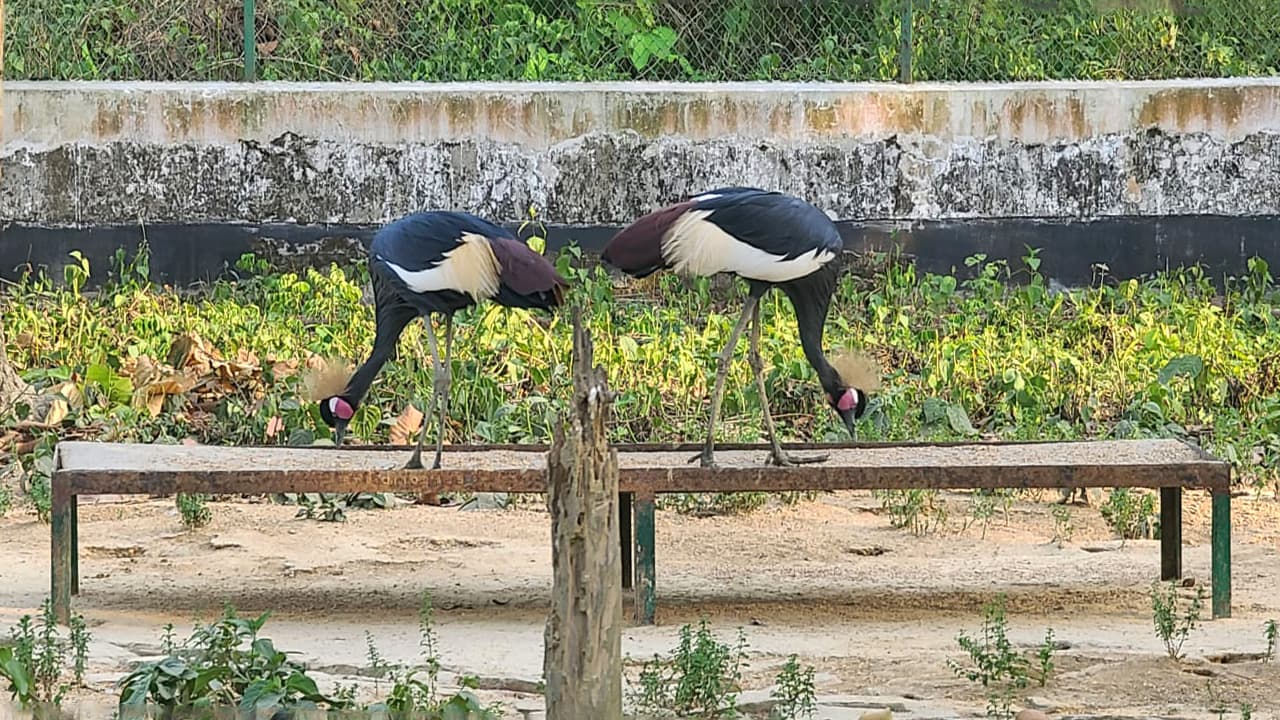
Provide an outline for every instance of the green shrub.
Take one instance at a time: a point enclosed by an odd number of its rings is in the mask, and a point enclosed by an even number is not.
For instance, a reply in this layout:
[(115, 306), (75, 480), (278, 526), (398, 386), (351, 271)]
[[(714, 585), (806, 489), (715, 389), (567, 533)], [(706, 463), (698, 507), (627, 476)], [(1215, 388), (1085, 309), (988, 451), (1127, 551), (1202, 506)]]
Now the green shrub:
[[(485, 0), (373, 1), (261, 0), (255, 17), (260, 76), (270, 80), (450, 81), (455, 80), (888, 80), (898, 77), (902, 17), (900, 0), (843, 1), (733, 0), (721, 3), (695, 3), (688, 0), (530, 0), (498, 3)], [(1046, 3), (1041, 0), (933, 0), (914, 3), (911, 63), (916, 80), (1015, 80), (1077, 78), (1155, 78), (1275, 74), (1280, 63), (1280, 6), (1267, 0), (1228, 0)], [(228, 80), (242, 77), (242, 11), (239, 3), (117, 0), (26, 0), (7, 7), (5, 77), (17, 79)]]

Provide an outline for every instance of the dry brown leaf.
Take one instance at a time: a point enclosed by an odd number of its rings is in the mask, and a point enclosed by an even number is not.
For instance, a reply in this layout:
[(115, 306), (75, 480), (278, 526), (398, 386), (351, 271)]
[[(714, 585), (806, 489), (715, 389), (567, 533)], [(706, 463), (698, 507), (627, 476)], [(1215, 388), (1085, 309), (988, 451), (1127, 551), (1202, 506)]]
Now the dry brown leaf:
[(285, 425), (281, 417), (277, 416), (272, 416), (267, 423), (265, 432), (266, 438), (269, 440), (273, 438), (278, 434), (284, 431)]
[(43, 419), (44, 423), (50, 426), (55, 426), (60, 424), (69, 415), (69, 407), (66, 399), (61, 396), (54, 396), (51, 400), (48, 408)]
[(153, 394), (148, 397), (146, 401), (146, 406), (152, 418), (159, 416), (163, 409), (164, 401), (167, 395), (161, 394)]
[(84, 398), (78, 386), (73, 381), (66, 381), (53, 388), (53, 392), (62, 396), (67, 401), (69, 409), (79, 410), (83, 408)]
[(389, 442), (394, 445), (409, 445), (409, 440), (422, 425), (424, 415), (413, 404), (409, 404), (397, 419), (389, 432)]

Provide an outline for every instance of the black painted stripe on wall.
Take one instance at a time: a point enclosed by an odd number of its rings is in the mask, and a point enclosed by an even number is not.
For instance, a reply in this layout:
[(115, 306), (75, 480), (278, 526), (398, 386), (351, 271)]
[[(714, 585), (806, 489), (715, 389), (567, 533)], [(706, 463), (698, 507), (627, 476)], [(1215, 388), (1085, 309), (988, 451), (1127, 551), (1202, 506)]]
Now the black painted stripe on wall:
[[(1089, 284), (1095, 263), (1106, 263), (1113, 278), (1135, 277), (1199, 262), (1216, 283), (1225, 275), (1243, 275), (1249, 257), (1258, 256), (1280, 268), (1280, 216), (1227, 216), (1199, 215), (1158, 217), (1127, 216), (1088, 220), (1028, 218), (995, 218), (928, 221), (840, 221), (838, 225), (849, 250), (899, 251), (913, 258), (920, 271), (972, 275), (964, 259), (981, 252), (991, 259), (1006, 259), (1013, 268), (1020, 268), (1027, 246), (1041, 248), (1041, 272), (1067, 286)], [(70, 251), (78, 250), (90, 260), (92, 288), (102, 281), (118, 248), (131, 255), (145, 236), (150, 247), (152, 280), (177, 286), (216, 278), (248, 251), (299, 265), (320, 265), (360, 257), (378, 226), (210, 223), (79, 227), (45, 226), (11, 222), (0, 225), (0, 277), (15, 280), (26, 266), (43, 267), (59, 283)], [(555, 252), (571, 241), (595, 255), (620, 227), (616, 226), (544, 225), (549, 250)], [(538, 228), (526, 227), (521, 236), (533, 234)], [(514, 233), (520, 223), (508, 223)]]

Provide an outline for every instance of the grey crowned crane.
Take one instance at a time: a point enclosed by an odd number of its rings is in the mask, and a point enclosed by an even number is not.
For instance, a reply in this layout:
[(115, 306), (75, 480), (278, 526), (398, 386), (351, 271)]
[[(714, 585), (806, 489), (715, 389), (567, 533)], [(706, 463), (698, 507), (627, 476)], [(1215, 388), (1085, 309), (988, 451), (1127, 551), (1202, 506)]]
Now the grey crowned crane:
[(742, 313), (720, 356), (711, 402), (707, 436), (699, 457), (703, 466), (714, 467), (713, 438), (730, 360), (749, 319), (752, 324), (749, 345), (749, 360), (762, 404), (764, 424), (771, 443), (771, 462), (784, 466), (825, 461), (829, 455), (798, 457), (782, 451), (768, 406), (760, 350), (760, 299), (775, 285), (787, 295), (796, 313), (799, 337), (806, 358), (815, 370), (829, 404), (854, 436), (854, 421), (864, 413), (869, 393), (878, 389), (878, 375), (870, 359), (856, 353), (843, 353), (828, 360), (822, 347), (824, 326), (839, 273), (842, 242), (834, 223), (821, 211), (805, 201), (776, 192), (746, 187), (725, 187), (658, 209), (640, 218), (614, 236), (601, 254), (604, 261), (635, 278), (643, 278), (665, 268), (687, 276), (711, 276), (725, 271), (747, 280), (749, 290)]
[[(323, 370), (308, 378), (312, 398), (318, 401), (321, 417), (335, 432), (335, 445), (341, 445), (348, 425), (383, 365), (396, 354), (396, 345), (406, 325), (421, 315), (434, 367), (433, 395), (416, 448), (405, 469), (420, 469), (427, 423), (439, 408), (434, 469), (441, 466), (444, 423), (451, 382), (450, 363), (454, 312), (489, 300), (501, 306), (551, 311), (562, 303), (567, 284), (549, 261), (499, 226), (468, 213), (439, 211), (414, 213), (386, 225), (376, 233), (371, 244), (369, 266), (375, 301), (376, 335), (370, 355), (348, 378), (345, 370)], [(444, 353), (442, 359), (431, 323), (433, 313), (444, 316)]]

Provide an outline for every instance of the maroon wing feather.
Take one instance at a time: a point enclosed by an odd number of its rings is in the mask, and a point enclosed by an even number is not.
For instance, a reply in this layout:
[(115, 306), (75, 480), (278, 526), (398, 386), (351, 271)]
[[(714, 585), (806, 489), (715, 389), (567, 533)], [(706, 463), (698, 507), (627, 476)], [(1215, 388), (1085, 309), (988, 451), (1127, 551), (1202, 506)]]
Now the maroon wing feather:
[(686, 201), (659, 209), (643, 216), (616, 234), (605, 247), (601, 256), (603, 261), (634, 277), (641, 278), (668, 266), (662, 255), (662, 238), (667, 229), (682, 215), (696, 205), (693, 201)]
[(490, 237), (489, 243), (499, 264), (500, 276), (500, 289), (495, 301), (503, 305), (518, 307), (534, 307), (548, 309), (559, 305), (562, 301), (568, 284), (558, 273), (548, 260), (518, 240), (504, 237)]

